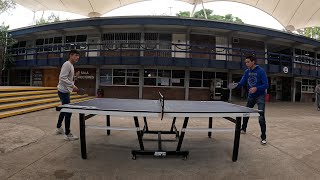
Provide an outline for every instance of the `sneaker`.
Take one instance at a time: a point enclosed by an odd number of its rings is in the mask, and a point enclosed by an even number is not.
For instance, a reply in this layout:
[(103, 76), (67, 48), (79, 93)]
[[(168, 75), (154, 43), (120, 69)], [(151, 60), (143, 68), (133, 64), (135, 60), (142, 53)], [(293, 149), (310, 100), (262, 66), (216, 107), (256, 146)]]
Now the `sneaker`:
[(318, 107), (317, 110), (320, 111), (320, 107)]
[(59, 127), (61, 128), (57, 128), (55, 132), (56, 135), (64, 134), (64, 132), (63, 128)]
[(72, 141), (80, 139), (79, 138), (71, 133), (67, 134), (69, 135), (65, 135), (64, 139), (67, 141)]
[(243, 129), (239, 132), (242, 134), (246, 134), (246, 130), (243, 130)]
[(261, 145), (266, 145), (267, 143), (267, 141), (265, 140), (261, 140)]

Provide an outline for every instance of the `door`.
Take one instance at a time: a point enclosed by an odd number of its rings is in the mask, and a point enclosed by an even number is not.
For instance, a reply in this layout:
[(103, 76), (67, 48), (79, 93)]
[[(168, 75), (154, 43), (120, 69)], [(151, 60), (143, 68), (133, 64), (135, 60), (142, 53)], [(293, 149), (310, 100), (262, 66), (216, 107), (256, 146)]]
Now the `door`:
[(283, 77), (282, 80), (282, 100), (285, 101), (291, 101), (291, 78), (285, 77)]
[(301, 84), (302, 86), (301, 82), (297, 81), (295, 83), (296, 87), (295, 100), (296, 102), (300, 102), (301, 98)]

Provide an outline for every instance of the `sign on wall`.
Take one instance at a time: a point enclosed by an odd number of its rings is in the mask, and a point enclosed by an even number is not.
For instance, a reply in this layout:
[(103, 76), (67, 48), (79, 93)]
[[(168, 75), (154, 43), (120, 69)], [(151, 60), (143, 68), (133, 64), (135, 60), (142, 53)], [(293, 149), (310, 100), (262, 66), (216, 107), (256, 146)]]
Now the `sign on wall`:
[(85, 92), (85, 93), (90, 95), (93, 96), (95, 95), (96, 83), (96, 69), (84, 68), (76, 68), (75, 70), (75, 74), (79, 73), (79, 75), (76, 80), (75, 83), (75, 85), (79, 88), (83, 89)]
[(43, 74), (42, 70), (33, 70), (32, 73), (32, 85), (35, 86), (42, 86), (43, 84)]
[(80, 73), (78, 77), (78, 80), (95, 80), (95, 71), (93, 72), (89, 70), (79, 70), (79, 74)]

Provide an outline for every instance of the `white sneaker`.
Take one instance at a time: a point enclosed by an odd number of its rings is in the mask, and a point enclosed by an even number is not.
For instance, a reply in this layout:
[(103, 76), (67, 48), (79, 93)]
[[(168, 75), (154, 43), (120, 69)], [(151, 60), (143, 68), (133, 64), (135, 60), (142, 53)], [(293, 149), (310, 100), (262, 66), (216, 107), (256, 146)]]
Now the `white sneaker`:
[(55, 132), (56, 135), (64, 134), (64, 132), (63, 128), (59, 127), (61, 128), (57, 128)]
[(246, 134), (246, 131), (245, 130), (241, 130), (240, 133), (242, 134)]
[(261, 140), (261, 145), (266, 145), (267, 143), (267, 141), (265, 140)]
[(65, 135), (64, 139), (67, 141), (72, 141), (80, 139), (79, 138), (71, 133), (67, 134), (69, 135)]

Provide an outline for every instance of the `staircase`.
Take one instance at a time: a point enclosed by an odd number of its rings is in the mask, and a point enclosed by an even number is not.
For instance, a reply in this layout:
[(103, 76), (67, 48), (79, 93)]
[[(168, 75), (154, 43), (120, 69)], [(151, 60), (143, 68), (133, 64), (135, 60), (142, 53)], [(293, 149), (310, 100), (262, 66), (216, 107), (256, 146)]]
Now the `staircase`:
[[(57, 92), (57, 88), (53, 87), (16, 87), (0, 86), (0, 119), (3, 118), (32, 112), (46, 109), (55, 107), (61, 104)], [(87, 95), (78, 95), (77, 93), (73, 92), (70, 97), (72, 102), (78, 102), (88, 100), (94, 98)]]

